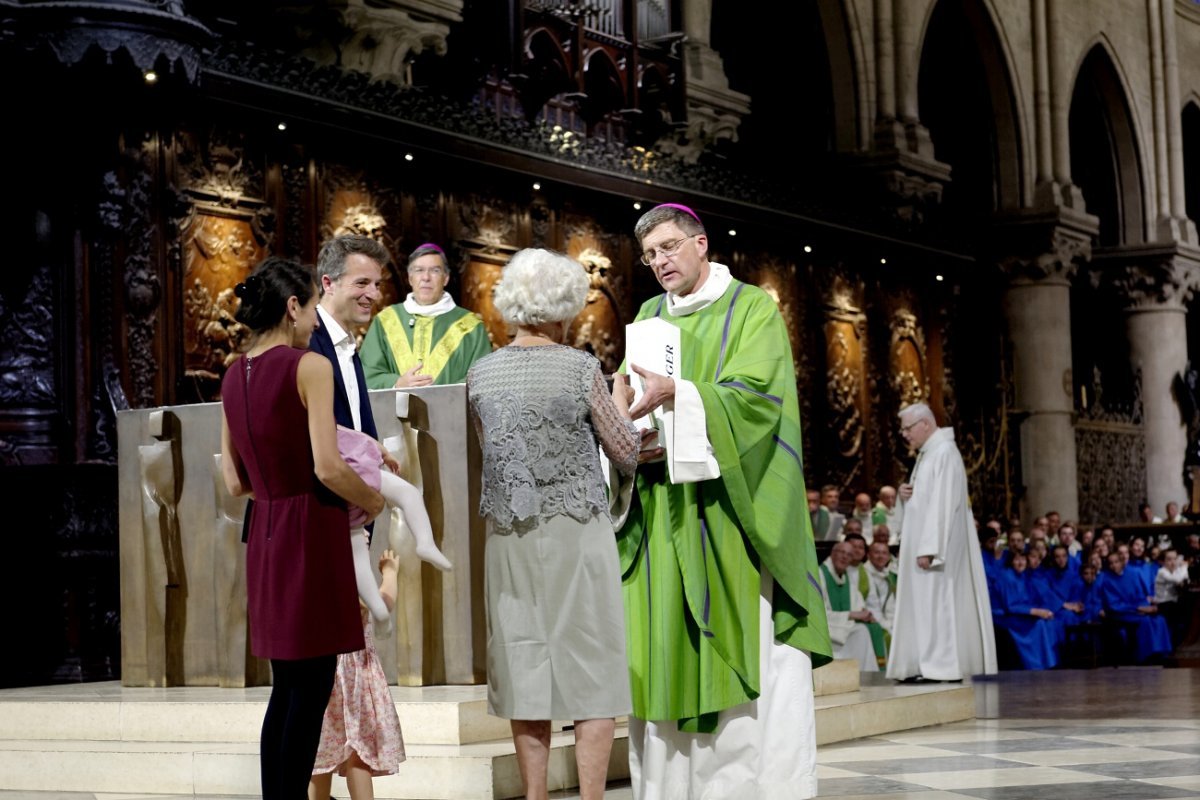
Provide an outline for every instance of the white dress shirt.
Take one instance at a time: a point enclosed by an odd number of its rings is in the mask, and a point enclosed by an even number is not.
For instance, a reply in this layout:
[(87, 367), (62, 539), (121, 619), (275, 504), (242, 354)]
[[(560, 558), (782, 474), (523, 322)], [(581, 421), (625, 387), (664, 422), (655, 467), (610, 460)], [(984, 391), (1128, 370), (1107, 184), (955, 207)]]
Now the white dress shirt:
[(361, 395), (353, 360), (356, 349), (356, 340), (319, 304), (317, 309), (321, 324), (327, 331), (333, 343), (337, 357), (337, 365), (341, 373), (355, 429), (361, 431), (362, 427), (360, 408)]

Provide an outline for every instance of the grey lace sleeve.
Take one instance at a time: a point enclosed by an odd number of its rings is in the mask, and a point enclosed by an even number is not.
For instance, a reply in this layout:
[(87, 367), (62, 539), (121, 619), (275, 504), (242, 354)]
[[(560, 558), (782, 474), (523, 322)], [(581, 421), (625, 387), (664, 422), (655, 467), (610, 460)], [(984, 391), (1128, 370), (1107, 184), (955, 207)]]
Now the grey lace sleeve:
[(592, 424), (602, 448), (612, 464), (624, 475), (632, 475), (636, 470), (640, 436), (636, 428), (631, 421), (622, 417), (613, 401), (598, 365), (594, 368), (590, 399), (590, 407)]

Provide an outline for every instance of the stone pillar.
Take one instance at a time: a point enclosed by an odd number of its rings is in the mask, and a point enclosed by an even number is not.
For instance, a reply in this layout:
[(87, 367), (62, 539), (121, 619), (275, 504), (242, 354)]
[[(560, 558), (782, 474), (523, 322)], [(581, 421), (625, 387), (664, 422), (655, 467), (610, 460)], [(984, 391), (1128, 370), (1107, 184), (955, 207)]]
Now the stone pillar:
[(1024, 521), (1054, 509), (1065, 519), (1078, 519), (1077, 463), (1075, 442), (1070, 311), (1070, 288), (1078, 263), (1090, 256), (1091, 218), (1072, 219), (1049, 215), (1007, 222), (1002, 239), (1018, 246), (999, 261), (1010, 281), (1004, 300), (1009, 336), (1013, 344), (1015, 412), (1023, 416), (1020, 426), (1020, 447), (1024, 496), (1020, 515)]
[(930, 132), (918, 119), (917, 89), (918, 55), (917, 43), (921, 33), (922, 15), (915, 14), (905, 0), (874, 0), (875, 112), (873, 137), (875, 151), (861, 163), (873, 183), (872, 192), (881, 184), (884, 198), (883, 212), (903, 227), (914, 229), (923, 225), (926, 209), (939, 205), (943, 186), (950, 180), (950, 167), (936, 160)]
[(682, 11), (682, 26), (686, 34), (683, 46), (688, 122), (686, 142), (682, 144), (671, 139), (661, 143), (669, 151), (690, 163), (694, 163), (704, 151), (720, 140), (737, 141), (737, 132), (741, 122), (750, 112), (750, 97), (730, 88), (721, 57), (711, 46), (711, 0), (685, 0)]
[(1199, 242), (1195, 223), (1187, 217), (1183, 158), (1182, 111), (1175, 21), (1176, 13), (1175, 3), (1163, 2), (1160, 8), (1162, 19), (1164, 91), (1164, 103), (1166, 111), (1166, 129), (1168, 173), (1170, 181), (1170, 220), (1168, 227), (1170, 238), (1196, 246)]
[(1183, 251), (1173, 245), (1127, 248), (1097, 257), (1097, 263), (1102, 264), (1101, 279), (1124, 303), (1126, 329), (1133, 369), (1140, 372), (1146, 463), (1147, 500), (1159, 515), (1168, 501), (1186, 502), (1183, 467), (1187, 443), (1186, 426), (1172, 388), (1175, 377), (1187, 367), (1186, 302), (1200, 284), (1200, 251)]

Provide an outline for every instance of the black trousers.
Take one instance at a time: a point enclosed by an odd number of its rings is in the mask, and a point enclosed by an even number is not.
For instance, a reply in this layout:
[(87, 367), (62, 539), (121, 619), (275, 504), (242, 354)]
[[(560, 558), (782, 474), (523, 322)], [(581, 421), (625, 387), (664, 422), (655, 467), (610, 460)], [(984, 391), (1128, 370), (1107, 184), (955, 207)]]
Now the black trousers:
[(324, 713), (332, 692), (337, 662), (336, 654), (301, 660), (272, 660), (273, 686), (263, 723), (260, 741), (261, 784), (263, 800), (304, 800), (319, 744)]

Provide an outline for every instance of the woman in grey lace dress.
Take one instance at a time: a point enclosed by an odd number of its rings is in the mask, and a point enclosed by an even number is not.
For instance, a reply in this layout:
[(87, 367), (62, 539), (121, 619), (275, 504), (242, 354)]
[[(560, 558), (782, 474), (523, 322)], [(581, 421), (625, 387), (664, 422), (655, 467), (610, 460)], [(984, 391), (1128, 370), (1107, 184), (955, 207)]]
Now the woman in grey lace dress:
[(581, 798), (602, 798), (616, 716), (630, 713), (620, 568), (597, 443), (620, 472), (631, 476), (636, 467), (639, 437), (628, 416), (628, 385), (617, 375), (610, 395), (597, 359), (562, 343), (572, 321), (585, 304), (589, 282), (581, 265), (563, 255), (530, 248), (514, 255), (495, 290), (495, 307), (517, 331), (512, 343), (475, 363), (466, 381), (483, 451), (481, 513), (489, 520), (484, 570), (487, 603), (489, 712), (510, 720), (527, 798), (545, 798), (551, 719), (574, 720)]

